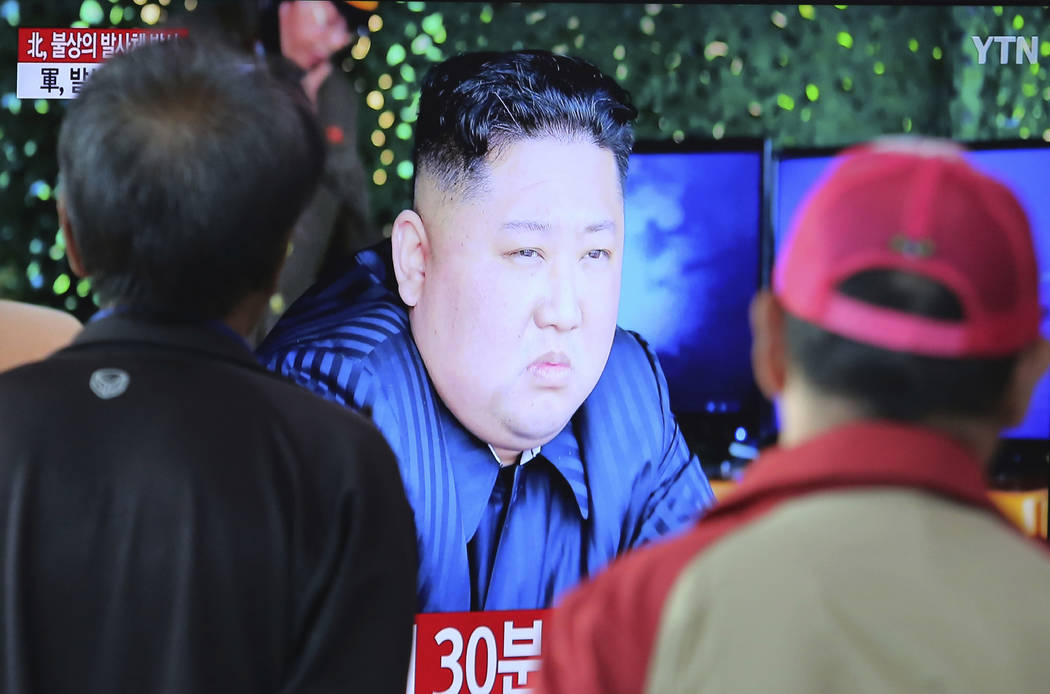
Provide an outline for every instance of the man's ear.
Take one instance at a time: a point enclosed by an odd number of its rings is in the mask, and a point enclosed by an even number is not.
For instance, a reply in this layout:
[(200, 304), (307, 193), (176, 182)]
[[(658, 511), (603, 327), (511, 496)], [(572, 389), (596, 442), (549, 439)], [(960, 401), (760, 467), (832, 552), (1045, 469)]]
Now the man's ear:
[(80, 254), (80, 250), (76, 243), (72, 228), (65, 206), (63, 198), (60, 195), (57, 199), (57, 210), (61, 232), (65, 246), (65, 253), (72, 272), (78, 277), (86, 277), (87, 273)]
[(761, 289), (751, 301), (749, 314), (752, 332), (752, 344), (751, 355), (753, 372), (758, 387), (769, 400), (773, 400), (783, 390), (786, 380), (786, 344), (784, 334), (784, 310), (769, 289)]
[(1050, 366), (1050, 341), (1040, 338), (1021, 352), (1017, 358), (1003, 404), (1003, 419), (1007, 428), (1017, 425), (1025, 418), (1036, 385)]
[(391, 233), (393, 265), (401, 299), (408, 307), (414, 307), (420, 299), (426, 275), (426, 265), (430, 255), (429, 241), (423, 221), (417, 212), (410, 210), (404, 210), (398, 215), (393, 224)]

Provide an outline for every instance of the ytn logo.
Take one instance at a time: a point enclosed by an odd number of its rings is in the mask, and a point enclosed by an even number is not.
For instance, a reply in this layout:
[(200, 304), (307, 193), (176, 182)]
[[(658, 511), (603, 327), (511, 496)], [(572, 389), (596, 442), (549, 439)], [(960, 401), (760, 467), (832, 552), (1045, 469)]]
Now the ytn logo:
[(988, 36), (983, 42), (979, 36), (971, 36), (978, 53), (978, 64), (985, 64), (990, 46), (994, 42), (999, 44), (999, 64), (1007, 64), (1009, 60), (1009, 44), (1015, 44), (1015, 64), (1023, 64), (1022, 55), (1026, 58), (1031, 65), (1038, 62), (1038, 36), (1030, 36), (1030, 42), (1025, 37), (1005, 36)]

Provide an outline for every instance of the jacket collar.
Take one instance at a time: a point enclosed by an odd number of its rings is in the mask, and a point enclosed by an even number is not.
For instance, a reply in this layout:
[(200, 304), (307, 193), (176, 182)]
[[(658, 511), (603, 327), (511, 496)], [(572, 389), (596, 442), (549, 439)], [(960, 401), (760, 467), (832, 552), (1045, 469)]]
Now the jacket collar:
[(865, 486), (894, 486), (920, 489), (994, 512), (995, 508), (987, 497), (983, 466), (961, 443), (928, 428), (880, 420), (867, 420), (842, 426), (791, 448), (771, 447), (752, 463), (738, 488), (707, 515), (711, 517), (775, 496), (796, 496), (829, 489)]
[(176, 322), (160, 321), (137, 315), (123, 314), (113, 314), (87, 323), (67, 350), (76, 350), (118, 343), (132, 342), (200, 353), (261, 369), (255, 357), (245, 342), (229, 331), (202, 322)]

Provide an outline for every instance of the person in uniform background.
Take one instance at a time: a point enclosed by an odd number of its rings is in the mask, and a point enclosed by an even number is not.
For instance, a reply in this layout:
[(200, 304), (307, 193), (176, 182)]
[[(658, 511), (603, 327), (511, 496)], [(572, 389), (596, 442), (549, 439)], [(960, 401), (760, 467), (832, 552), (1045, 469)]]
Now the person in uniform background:
[(364, 32), (369, 13), (354, 5), (368, 5), (324, 0), (283, 0), (269, 5), (263, 12), (261, 35), (270, 52), (284, 56), (313, 104), (324, 129), (327, 146), (326, 168), (316, 193), (297, 222), (286, 261), (268, 311), (256, 336), (256, 343), (269, 331), (285, 308), (293, 302), (327, 270), (348, 264), (354, 253), (381, 240), (381, 231), (372, 223), (368, 194), (370, 184), (357, 149), (357, 124), (358, 98), (347, 75), (332, 63), (355, 40), (355, 33)]
[(715, 499), (698, 459), (688, 449), (669, 407), (667, 386), (655, 355), (640, 337), (616, 327), (623, 248), (623, 182), (632, 145), (635, 110), (623, 89), (586, 60), (539, 51), (464, 54), (433, 67), (424, 79), (415, 134), (415, 204), (396, 218), (391, 239), (357, 255), (354, 266), (311, 289), (291, 307), (258, 351), (265, 364), (327, 398), (370, 415), (395, 450), (416, 519), (421, 561), (418, 583), (419, 609), (424, 612), (541, 608), (621, 552), (674, 532), (695, 519)]
[(55, 309), (7, 300), (0, 300), (0, 371), (42, 359), (69, 343), (81, 328), (80, 322), (68, 313)]
[(0, 373), (0, 690), (7, 694), (150, 692), (404, 692), (410, 658), (417, 558), (413, 520), (392, 452), (372, 423), (262, 369), (247, 343), (273, 291), (292, 226), (311, 196), (323, 170), (324, 137), (300, 85), (276, 77), (261, 60), (190, 39), (148, 44), (103, 63), (70, 106), (59, 134), (59, 218), (72, 270), (91, 279), (103, 307), (69, 346), (49, 359)]
[(1050, 683), (1046, 641), (1050, 628), (1050, 555), (1045, 544), (1026, 538), (989, 502), (984, 477), (1001, 431), (1022, 420), (1035, 384), (1050, 363), (1050, 343), (1039, 334), (1038, 272), (1028, 222), (1018, 201), (1003, 184), (972, 168), (952, 142), (890, 139), (845, 152), (804, 204), (774, 269), (773, 289), (761, 291), (752, 304), (753, 366), (760, 388), (783, 405), (780, 442), (753, 462), (740, 486), (687, 535), (628, 557), (559, 605), (544, 636), (544, 659), (537, 691), (546, 694), (829, 692), (1040, 692)]

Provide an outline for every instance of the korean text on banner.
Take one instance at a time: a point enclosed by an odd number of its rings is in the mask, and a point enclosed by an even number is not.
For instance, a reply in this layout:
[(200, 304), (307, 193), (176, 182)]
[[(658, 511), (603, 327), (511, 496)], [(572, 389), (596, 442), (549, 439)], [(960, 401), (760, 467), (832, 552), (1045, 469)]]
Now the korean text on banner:
[(414, 668), (409, 679), (409, 694), (524, 694), (532, 691), (541, 662), (543, 621), (549, 616), (551, 610), (516, 610), (508, 611), (417, 614), (413, 648)]
[(141, 44), (184, 37), (189, 33), (184, 29), (24, 28), (18, 28), (18, 54), (16, 96), (20, 99), (73, 99), (91, 72), (107, 59)]

